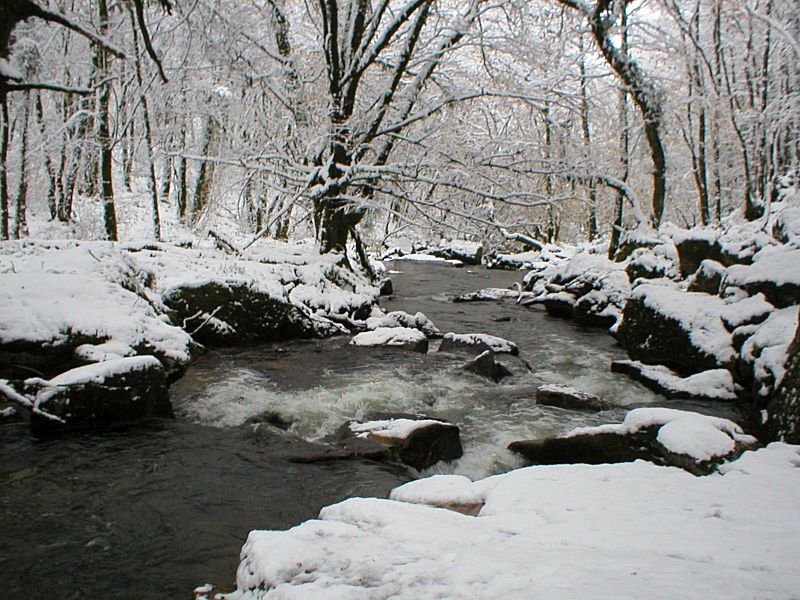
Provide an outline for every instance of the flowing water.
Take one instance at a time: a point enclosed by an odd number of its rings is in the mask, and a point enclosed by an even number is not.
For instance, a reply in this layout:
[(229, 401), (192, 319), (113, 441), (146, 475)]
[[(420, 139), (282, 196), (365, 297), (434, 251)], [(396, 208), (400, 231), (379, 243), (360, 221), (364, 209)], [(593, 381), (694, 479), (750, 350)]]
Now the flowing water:
[[(466, 455), (458, 461), (431, 469), (479, 477), (516, 467), (515, 459), (505, 448), (510, 441), (535, 438), (622, 417), (627, 407), (655, 402), (660, 398), (607, 368), (612, 360), (625, 356), (606, 332), (584, 329), (510, 302), (451, 303), (447, 295), (488, 287), (506, 287), (518, 279), (518, 273), (395, 262), (395, 296), (381, 303), (386, 310), (423, 311), (443, 331), (491, 333), (518, 343), (522, 359), (503, 358), (514, 374), (498, 385), (461, 371), (466, 355), (431, 352), (427, 354), (348, 346), (349, 337), (210, 351), (196, 361), (170, 391), (178, 418), (118, 431), (43, 441), (33, 440), (20, 425), (0, 425), (0, 597), (13, 599), (128, 598), (189, 598), (193, 587), (209, 580), (224, 588), (232, 583), (242, 542), (253, 528), (286, 528), (316, 515), (320, 507), (354, 495), (382, 495), (412, 476), (406, 469), (360, 460), (298, 465), (285, 459), (294, 435), (313, 440), (330, 433), (349, 418), (364, 418), (375, 412), (412, 412), (444, 417), (460, 426)], [(535, 388), (543, 383), (561, 383), (592, 392), (620, 406), (597, 416), (535, 405)], [(288, 434), (255, 435), (247, 420), (269, 411), (292, 423)], [(703, 411), (728, 414), (726, 405), (702, 405)], [(685, 401), (671, 406), (698, 409)]]

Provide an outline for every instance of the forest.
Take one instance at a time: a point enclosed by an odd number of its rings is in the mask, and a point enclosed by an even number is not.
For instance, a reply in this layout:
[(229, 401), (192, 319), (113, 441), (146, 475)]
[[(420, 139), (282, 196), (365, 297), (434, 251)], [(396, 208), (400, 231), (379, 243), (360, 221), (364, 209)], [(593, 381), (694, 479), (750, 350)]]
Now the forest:
[(507, 2), (322, 2), (317, 6), (288, 2), (161, 1), (57, 2), (44, 8), (31, 1), (4, 2), (0, 49), (3, 117), (0, 231), (4, 240), (28, 236), (30, 218), (88, 228), (81, 236), (114, 240), (119, 236), (116, 204), (133, 191), (148, 195), (152, 237), (162, 239), (162, 212), (193, 228), (213, 228), (222, 217), (255, 235), (282, 239), (318, 235), (321, 251), (341, 250), (352, 235), (388, 247), (396, 237), (467, 237), (497, 245), (520, 234), (531, 244), (609, 237), (612, 254), (624, 230), (672, 222), (682, 227), (719, 223), (736, 210), (757, 219), (774, 190), (776, 177), (798, 168), (798, 8), (790, 1)]
[(294, 598), (333, 600), (439, 599), (796, 597), (798, 588), (800, 465), (800, 5), (789, 0), (0, 0), (0, 567), (3, 598), (57, 598), (243, 600)]

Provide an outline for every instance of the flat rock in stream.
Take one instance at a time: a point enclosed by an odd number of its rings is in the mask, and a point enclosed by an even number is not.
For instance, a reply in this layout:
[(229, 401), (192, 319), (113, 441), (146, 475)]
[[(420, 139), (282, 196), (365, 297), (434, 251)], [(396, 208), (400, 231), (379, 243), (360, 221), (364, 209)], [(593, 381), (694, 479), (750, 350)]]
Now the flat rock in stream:
[(406, 328), (417, 329), (430, 338), (441, 337), (440, 331), (430, 319), (423, 312), (418, 312), (412, 315), (403, 311), (391, 311), (391, 312), (370, 317), (366, 319), (365, 323), (367, 330), (374, 330), (380, 328)]
[(614, 407), (614, 405), (606, 401), (595, 395), (567, 386), (555, 384), (548, 384), (540, 386), (537, 390), (536, 397), (537, 403), (541, 405), (552, 406), (569, 410), (600, 412)]
[(424, 353), (428, 352), (428, 340), (425, 334), (416, 329), (405, 327), (377, 327), (376, 329), (360, 333), (353, 337), (350, 344), (359, 347), (381, 347), (401, 349)]
[(452, 352), (465, 351), (480, 354), (488, 350), (496, 354), (505, 353), (513, 355), (518, 355), (519, 351), (516, 344), (503, 338), (486, 334), (478, 333), (463, 334), (447, 333), (443, 337), (442, 342), (439, 348), (439, 352)]

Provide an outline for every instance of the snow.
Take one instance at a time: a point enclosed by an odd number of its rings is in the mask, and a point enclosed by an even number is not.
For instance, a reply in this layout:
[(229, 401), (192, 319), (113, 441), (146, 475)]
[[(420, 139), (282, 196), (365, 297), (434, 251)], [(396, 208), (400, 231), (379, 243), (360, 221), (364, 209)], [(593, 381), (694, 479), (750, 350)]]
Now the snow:
[[(163, 301), (180, 288), (198, 287), (211, 283), (223, 286), (244, 286), (278, 301), (293, 304), (311, 320), (330, 329), (339, 328), (326, 317), (345, 314), (373, 303), (378, 296), (378, 289), (359, 276), (337, 265), (336, 255), (320, 256), (307, 246), (274, 242), (257, 244), (243, 256), (231, 256), (209, 248), (182, 248), (157, 242), (137, 243), (82, 242), (65, 240), (5, 242), (0, 245), (0, 302), (4, 309), (0, 314), (0, 344), (32, 344), (52, 347), (67, 346), (75, 341), (83, 342), (75, 348), (76, 357), (90, 361), (102, 361), (151, 352), (180, 364), (188, 362), (194, 344), (189, 334), (170, 323)], [(224, 330), (226, 324), (207, 315), (216, 327)]]
[(408, 503), (438, 506), (451, 504), (464, 505), (475, 505), (484, 503), (484, 495), (480, 487), (476, 485), (468, 478), (462, 475), (434, 475), (427, 478), (410, 482), (392, 490), (390, 499)]
[(379, 327), (374, 330), (360, 333), (353, 337), (351, 341), (351, 345), (366, 347), (381, 346), (401, 346), (425, 341), (428, 338), (422, 332), (416, 329), (404, 327)]
[(509, 340), (488, 334), (476, 333), (464, 334), (446, 333), (443, 339), (452, 342), (469, 345), (485, 345), (491, 350), (496, 353), (510, 353), (514, 354), (518, 352), (517, 345)]
[(702, 293), (685, 292), (669, 285), (649, 283), (635, 287), (630, 298), (643, 301), (646, 306), (663, 315), (679, 322), (681, 328), (688, 333), (693, 344), (707, 354), (715, 357), (720, 364), (726, 364), (735, 359), (736, 353), (732, 345), (732, 340), (722, 321), (721, 316), (727, 306), (721, 298)]
[(643, 429), (655, 426), (660, 427), (657, 439), (667, 450), (679, 454), (685, 454), (698, 461), (707, 461), (713, 458), (724, 456), (733, 450), (736, 442), (751, 444), (756, 442), (755, 438), (745, 434), (737, 424), (727, 419), (703, 415), (697, 413), (667, 408), (639, 408), (628, 412), (622, 424), (608, 424), (595, 427), (583, 427), (572, 430), (565, 437), (580, 435), (593, 435), (601, 433), (611, 433), (621, 435), (633, 434)]
[(379, 328), (391, 328), (406, 327), (420, 330), (428, 336), (437, 335), (440, 333), (438, 329), (430, 319), (421, 312), (411, 315), (402, 311), (393, 311), (385, 314), (369, 317), (365, 323), (367, 329), (373, 330)]
[[(721, 467), (721, 472), (698, 478), (674, 467), (660, 467), (642, 461), (612, 465), (581, 465), (528, 467), (472, 483), (462, 477), (432, 477), (397, 488), (390, 499), (356, 498), (322, 509), (319, 517), (287, 531), (252, 531), (247, 539), (237, 574), (237, 591), (225, 597), (231, 600), (254, 600), (314, 598), (358, 600), (396, 600), (546, 598), (793, 598), (800, 587), (796, 558), (800, 545), (800, 522), (796, 517), (800, 485), (800, 447), (775, 443)], [(465, 501), (485, 504), (476, 518), (425, 504), (456, 504)]]
[(763, 323), (755, 328), (754, 332), (744, 343), (741, 350), (741, 357), (745, 363), (753, 365), (755, 378), (759, 385), (758, 392), (762, 395), (768, 395), (781, 381), (785, 373), (785, 366), (788, 355), (788, 351), (797, 329), (800, 307), (794, 306), (773, 311)]
[(722, 311), (721, 316), (726, 325), (732, 330), (742, 325), (750, 323), (759, 318), (764, 318), (774, 310), (774, 306), (768, 302), (762, 293), (757, 294), (728, 304)]
[(725, 369), (714, 369), (697, 373), (685, 378), (680, 377), (667, 367), (660, 365), (649, 365), (638, 361), (622, 360), (614, 363), (631, 365), (646, 378), (658, 384), (661, 388), (674, 393), (679, 393), (689, 398), (696, 397), (719, 400), (735, 400), (738, 396), (731, 372)]
[(383, 438), (401, 439), (406, 439), (416, 430), (434, 425), (441, 425), (440, 421), (425, 419), (414, 420), (416, 419), (397, 418), (399, 419), (392, 419), (362, 422), (350, 422), (349, 427), (356, 437), (365, 438), (375, 436)]
[(11, 65), (9, 61), (4, 58), (0, 58), (0, 77), (10, 80), (22, 81), (24, 78), (22, 74), (18, 69)]
[(402, 261), (427, 262), (446, 264), (456, 266), (463, 266), (463, 262), (455, 259), (447, 259), (427, 254), (415, 253), (390, 258), (391, 260)]
[(37, 379), (29, 380), (25, 383), (37, 383), (42, 387), (36, 394), (33, 404), (34, 410), (41, 410), (48, 401), (58, 394), (61, 389), (89, 383), (101, 384), (110, 378), (128, 373), (146, 370), (154, 368), (159, 369), (163, 366), (158, 359), (152, 356), (135, 356), (131, 357), (119, 358), (75, 368), (62, 373), (48, 381)]
[(776, 247), (763, 250), (757, 254), (752, 265), (733, 265), (727, 269), (726, 285), (742, 287), (760, 283), (773, 283), (778, 286), (785, 285), (800, 285), (800, 249), (793, 249), (789, 247)]
[(91, 383), (102, 383), (109, 378), (127, 373), (162, 367), (161, 362), (153, 356), (136, 356), (109, 360), (101, 363), (97, 363), (75, 368), (60, 374), (49, 380), (50, 386), (70, 386)]
[(0, 304), (5, 308), (0, 315), (0, 344), (29, 343), (55, 347), (66, 344), (71, 338), (84, 337), (94, 341), (82, 345), (79, 355), (85, 358), (104, 356), (116, 358), (136, 354), (138, 349), (146, 346), (152, 351), (181, 363), (189, 362), (192, 344), (191, 338), (179, 328), (165, 322), (156, 297), (150, 295), (140, 282), (145, 270), (138, 270), (130, 257), (109, 244), (100, 243), (47, 247), (23, 243), (3, 245), (0, 254)]

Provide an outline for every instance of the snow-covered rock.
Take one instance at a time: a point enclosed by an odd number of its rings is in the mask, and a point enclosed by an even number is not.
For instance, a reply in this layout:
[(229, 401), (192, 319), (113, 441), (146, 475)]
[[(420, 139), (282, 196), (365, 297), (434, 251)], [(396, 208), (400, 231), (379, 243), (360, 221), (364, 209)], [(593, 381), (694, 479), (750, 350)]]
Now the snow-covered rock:
[(29, 379), (25, 383), (29, 404), (21, 403), (31, 413), (31, 426), (38, 432), (59, 431), (63, 429), (78, 429), (102, 427), (154, 416), (172, 416), (172, 410), (169, 402), (167, 380), (163, 366), (159, 360), (152, 356), (135, 356), (112, 359), (72, 369), (48, 380), (37, 378)]
[(388, 449), (389, 457), (419, 470), (430, 467), (441, 461), (451, 461), (461, 457), (463, 453), (458, 426), (443, 421), (407, 415), (362, 422), (349, 421), (338, 431), (335, 437), (336, 442), (341, 444), (351, 438), (373, 442)]
[(76, 365), (139, 354), (154, 354), (171, 370), (179, 369), (189, 361), (193, 345), (191, 337), (179, 328), (171, 325), (159, 297), (147, 286), (154, 278), (152, 271), (142, 266), (128, 253), (109, 243), (54, 242), (50, 243), (8, 242), (0, 244), (0, 343), (0, 376), (21, 377), (11, 366), (20, 363), (50, 376)]
[[(800, 485), (798, 447), (777, 443), (742, 456), (708, 477), (696, 478), (679, 469), (655, 466), (646, 462), (599, 466), (577, 465), (526, 468), (474, 482), (455, 476), (436, 476), (407, 484), (393, 491), (391, 499), (355, 498), (323, 509), (318, 517), (288, 531), (252, 531), (244, 545), (236, 578), (236, 589), (227, 600), (264, 600), (289, 598), (433, 600), (437, 598), (499, 600), (514, 598), (614, 598), (699, 599), (722, 597), (791, 598), (800, 587), (796, 556), (800, 543), (800, 523), (796, 517)], [(438, 507), (471, 505), (480, 510), (476, 518)]]
[(425, 353), (428, 349), (428, 340), (424, 333), (416, 329), (405, 327), (379, 327), (373, 330), (360, 333), (353, 337), (350, 343), (355, 346), (366, 347), (388, 347), (415, 351)]
[(756, 443), (755, 438), (745, 434), (738, 425), (726, 419), (666, 408), (639, 408), (629, 412), (622, 423), (580, 428), (574, 430), (565, 435), (546, 439), (514, 442), (508, 448), (522, 455), (531, 464), (547, 464), (580, 463), (597, 464), (629, 461), (643, 459), (660, 464), (678, 466), (698, 475), (709, 473), (724, 460), (730, 460)]
[(787, 352), (787, 358), (784, 364), (784, 372), (780, 382), (771, 399), (764, 415), (769, 438), (783, 440), (792, 443), (800, 443), (800, 325), (798, 325), (793, 341)]
[(482, 242), (462, 240), (453, 240), (451, 241), (442, 241), (438, 248), (430, 249), (428, 251), (431, 255), (450, 260), (455, 260), (468, 265), (480, 265), (482, 260), (483, 252), (483, 247)]
[(557, 407), (572, 410), (581, 410), (599, 412), (613, 407), (614, 406), (595, 395), (567, 386), (556, 384), (545, 384), (538, 388), (536, 394), (536, 400), (538, 404)]
[(488, 350), (498, 354), (503, 353), (518, 355), (519, 351), (516, 344), (508, 340), (499, 337), (481, 333), (458, 334), (450, 332), (444, 335), (439, 350), (440, 352), (467, 351), (482, 353)]
[[(797, 327), (800, 307), (794, 306), (772, 312), (766, 320), (752, 329), (752, 333), (746, 340), (741, 348), (740, 374), (743, 379), (754, 382), (754, 398), (764, 398), (770, 395), (783, 378), (790, 345)], [(745, 324), (742, 328), (749, 327)]]
[(431, 320), (427, 316), (420, 312), (413, 315), (402, 311), (393, 311), (385, 314), (381, 314), (367, 318), (365, 322), (366, 328), (370, 330), (374, 330), (378, 328), (396, 328), (400, 327), (417, 329), (424, 333), (427, 337), (439, 337), (441, 334), (439, 330)]
[(641, 383), (650, 389), (671, 399), (737, 400), (738, 396), (732, 373), (725, 369), (715, 369), (698, 373), (685, 378), (681, 377), (663, 365), (649, 365), (638, 361), (621, 360), (612, 362), (611, 368), (613, 372), (625, 374)]
[(670, 285), (644, 284), (634, 289), (625, 307), (622, 320), (617, 330), (617, 337), (633, 359), (652, 364), (663, 364), (685, 375), (722, 367), (732, 368), (737, 355), (734, 349), (731, 335), (725, 327), (721, 317), (727, 305), (721, 298), (701, 293), (684, 292)]
[(800, 249), (793, 249), (786, 247), (761, 251), (756, 257), (752, 265), (736, 265), (728, 268), (722, 284), (723, 289), (733, 287), (741, 288), (751, 295), (762, 293), (770, 303), (779, 308), (783, 308), (800, 303)]

